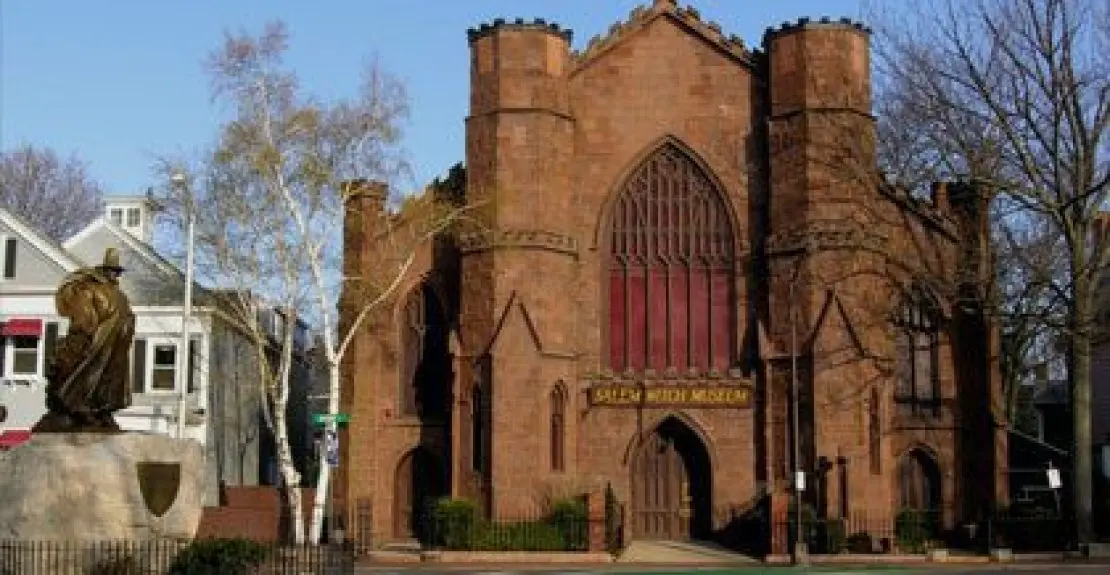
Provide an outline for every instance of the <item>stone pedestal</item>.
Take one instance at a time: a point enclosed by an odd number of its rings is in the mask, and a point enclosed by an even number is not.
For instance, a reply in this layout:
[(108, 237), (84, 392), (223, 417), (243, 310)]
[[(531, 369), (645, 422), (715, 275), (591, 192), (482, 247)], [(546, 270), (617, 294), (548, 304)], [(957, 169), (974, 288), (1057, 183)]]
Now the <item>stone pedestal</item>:
[(203, 496), (204, 458), (202, 446), (196, 441), (174, 439), (163, 435), (143, 433), (96, 434), (92, 433), (47, 433), (35, 435), (20, 447), (0, 455), (0, 540), (78, 542), (109, 541), (140, 541), (154, 539), (190, 539), (196, 534), (202, 512)]

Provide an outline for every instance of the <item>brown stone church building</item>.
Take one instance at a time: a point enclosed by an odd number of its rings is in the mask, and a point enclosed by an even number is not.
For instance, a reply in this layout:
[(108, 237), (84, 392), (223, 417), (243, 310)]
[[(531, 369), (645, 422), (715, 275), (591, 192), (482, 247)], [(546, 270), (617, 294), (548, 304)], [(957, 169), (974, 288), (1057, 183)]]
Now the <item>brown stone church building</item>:
[[(490, 517), (511, 517), (532, 512), (548, 498), (611, 487), (626, 511), (626, 534), (633, 538), (707, 538), (756, 507), (786, 512), (796, 470), (806, 477), (803, 499), (824, 517), (891, 517), (904, 508), (936, 511), (949, 528), (980, 517), (1005, 493), (1005, 437), (998, 423), (997, 332), (983, 311), (991, 274), (985, 201), (974, 184), (955, 182), (918, 193), (892, 186), (877, 175), (867, 28), (846, 20), (804, 20), (767, 31), (758, 50), (669, 0), (655, 0), (577, 52), (570, 49), (571, 32), (544, 21), (495, 21), (470, 30), (470, 106), (466, 124), (465, 202), (475, 206), (481, 229), (426, 245), (390, 305), (379, 308), (357, 334), (344, 367), (342, 403), (352, 418), (342, 433), (337, 495), (341, 505), (369, 501), (377, 541), (411, 537), (414, 514), (433, 497), (450, 496), (475, 500)], [(349, 276), (375, 275), (385, 191), (370, 184), (348, 207), (346, 263)]]

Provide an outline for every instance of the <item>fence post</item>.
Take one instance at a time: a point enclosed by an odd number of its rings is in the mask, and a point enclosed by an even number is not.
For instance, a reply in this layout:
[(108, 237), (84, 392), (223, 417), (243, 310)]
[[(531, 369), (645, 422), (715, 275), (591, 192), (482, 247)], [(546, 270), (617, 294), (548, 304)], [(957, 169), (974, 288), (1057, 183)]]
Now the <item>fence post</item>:
[(604, 491), (594, 488), (586, 495), (588, 536), (588, 551), (593, 552), (601, 552), (606, 551), (606, 539), (605, 502)]

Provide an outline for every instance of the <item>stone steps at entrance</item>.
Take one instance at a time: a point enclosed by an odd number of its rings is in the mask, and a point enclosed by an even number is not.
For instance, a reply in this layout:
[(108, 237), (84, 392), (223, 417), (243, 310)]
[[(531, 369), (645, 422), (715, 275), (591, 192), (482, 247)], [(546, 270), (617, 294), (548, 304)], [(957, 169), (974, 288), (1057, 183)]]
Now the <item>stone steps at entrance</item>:
[(632, 542), (617, 559), (618, 563), (694, 564), (759, 564), (758, 560), (749, 556), (737, 553), (711, 542), (695, 541), (639, 540)]

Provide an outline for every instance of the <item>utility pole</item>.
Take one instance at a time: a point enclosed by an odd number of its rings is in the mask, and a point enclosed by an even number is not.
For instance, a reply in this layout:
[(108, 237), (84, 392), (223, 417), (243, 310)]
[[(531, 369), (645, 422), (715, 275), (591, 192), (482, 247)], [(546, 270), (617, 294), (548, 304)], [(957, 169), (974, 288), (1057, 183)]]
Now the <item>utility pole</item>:
[(178, 404), (176, 428), (176, 436), (179, 440), (184, 437), (187, 402), (187, 392), (190, 349), (189, 344), (191, 327), (193, 296), (194, 254), (195, 214), (191, 190), (185, 173), (178, 171), (172, 174), (171, 183), (181, 191), (187, 220), (186, 261), (184, 296), (180, 341), (176, 361), (177, 366)]

